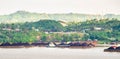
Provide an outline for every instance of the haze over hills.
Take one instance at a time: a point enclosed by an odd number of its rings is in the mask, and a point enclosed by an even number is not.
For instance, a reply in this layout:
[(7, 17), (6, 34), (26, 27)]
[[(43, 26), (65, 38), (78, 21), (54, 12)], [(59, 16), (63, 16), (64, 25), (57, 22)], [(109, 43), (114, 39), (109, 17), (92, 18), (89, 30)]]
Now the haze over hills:
[(103, 15), (99, 15), (85, 14), (72, 13), (64, 14), (53, 14), (39, 13), (34, 13), (23, 11), (17, 11), (17, 12), (7, 15), (1, 15), (0, 18), (0, 23), (9, 23), (24, 22), (32, 22), (42, 20), (48, 19), (51, 20), (64, 21), (69, 22), (73, 21), (77, 22), (80, 21), (84, 21), (94, 19), (98, 19), (98, 20), (102, 18), (109, 18), (110, 19), (115, 18), (119, 20), (120, 20), (120, 15), (109, 14)]

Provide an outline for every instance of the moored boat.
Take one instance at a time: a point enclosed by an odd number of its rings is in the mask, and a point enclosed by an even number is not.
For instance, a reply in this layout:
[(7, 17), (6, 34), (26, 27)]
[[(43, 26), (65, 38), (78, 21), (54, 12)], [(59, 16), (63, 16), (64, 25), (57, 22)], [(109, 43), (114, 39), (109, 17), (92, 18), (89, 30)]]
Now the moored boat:
[(106, 49), (104, 49), (104, 52), (120, 52), (120, 46), (118, 47), (112, 46)]
[(9, 44), (11, 43), (5, 43), (0, 45), (1, 48), (16, 48), (19, 47), (17, 48), (21, 47), (19, 48), (28, 47), (41, 46), (45, 47), (49, 45), (49, 42), (38, 42), (36, 43), (15, 43)]
[(62, 42), (58, 44), (55, 43), (57, 42), (51, 42), (53, 43), (55, 47), (66, 47), (73, 48), (71, 47), (75, 48), (73, 47), (80, 48), (88, 48), (95, 47), (95, 43), (94, 45), (93, 43), (84, 41), (85, 42), (81, 41), (83, 42), (73, 42), (65, 43), (67, 42)]

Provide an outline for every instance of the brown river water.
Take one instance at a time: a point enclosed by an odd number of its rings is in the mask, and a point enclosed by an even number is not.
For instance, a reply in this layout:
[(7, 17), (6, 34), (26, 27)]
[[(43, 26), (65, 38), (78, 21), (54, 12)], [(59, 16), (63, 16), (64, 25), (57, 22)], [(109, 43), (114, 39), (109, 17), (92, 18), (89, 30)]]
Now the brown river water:
[(41, 47), (33, 47), (31, 48), (0, 48), (0, 59), (120, 59), (120, 53), (116, 52), (104, 52), (103, 50), (108, 47), (98, 47), (86, 49), (74, 48), (75, 49), (69, 48), (55, 48)]

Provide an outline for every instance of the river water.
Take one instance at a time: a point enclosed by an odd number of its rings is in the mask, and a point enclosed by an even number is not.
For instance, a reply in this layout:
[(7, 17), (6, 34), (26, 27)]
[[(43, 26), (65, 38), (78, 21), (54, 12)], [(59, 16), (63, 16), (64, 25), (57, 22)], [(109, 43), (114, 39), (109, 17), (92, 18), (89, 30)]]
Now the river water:
[(67, 48), (54, 48), (40, 47), (33, 47), (31, 48), (0, 48), (0, 59), (120, 59), (120, 53), (116, 52), (111, 52), (113, 53), (109, 52), (103, 52), (103, 50), (107, 47), (98, 47), (86, 49), (74, 48), (75, 49)]

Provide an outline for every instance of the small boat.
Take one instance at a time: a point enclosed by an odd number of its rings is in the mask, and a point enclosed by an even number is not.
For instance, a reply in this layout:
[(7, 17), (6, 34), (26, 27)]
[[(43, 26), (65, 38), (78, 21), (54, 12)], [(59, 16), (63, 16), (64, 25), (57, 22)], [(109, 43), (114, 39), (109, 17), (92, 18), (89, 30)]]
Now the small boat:
[(50, 42), (48, 46), (49, 47), (55, 47), (55, 44), (52, 42)]
[(120, 46), (118, 47), (110, 46), (112, 47), (110, 47), (106, 49), (104, 49), (104, 52), (120, 52)]
[(70, 47), (70, 45), (65, 43), (56, 44), (55, 42), (52, 43), (56, 46), (54, 47)]
[(104, 52), (120, 52), (120, 49), (104, 49)]

